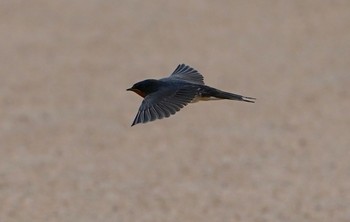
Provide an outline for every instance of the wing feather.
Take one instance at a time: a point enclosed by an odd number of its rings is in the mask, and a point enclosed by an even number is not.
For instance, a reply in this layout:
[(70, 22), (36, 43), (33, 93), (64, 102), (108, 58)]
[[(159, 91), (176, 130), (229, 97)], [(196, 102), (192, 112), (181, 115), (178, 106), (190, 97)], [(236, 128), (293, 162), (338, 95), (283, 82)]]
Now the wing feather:
[(173, 115), (193, 100), (194, 97), (196, 96), (197, 90), (195, 87), (187, 86), (184, 88), (164, 88), (160, 91), (151, 94), (145, 97), (132, 124), (132, 126), (140, 123), (144, 123), (156, 120), (157, 119), (167, 118)]
[(201, 84), (204, 85), (204, 78), (198, 71), (191, 67), (185, 64), (179, 64), (172, 74), (171, 74), (169, 78), (179, 79), (182, 80), (197, 84)]

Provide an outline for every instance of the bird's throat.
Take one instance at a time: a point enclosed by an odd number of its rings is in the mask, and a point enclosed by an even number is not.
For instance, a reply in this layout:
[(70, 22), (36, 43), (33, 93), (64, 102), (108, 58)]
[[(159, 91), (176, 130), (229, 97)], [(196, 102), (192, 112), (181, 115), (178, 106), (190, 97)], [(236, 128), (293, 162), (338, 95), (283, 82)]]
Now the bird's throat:
[(129, 89), (132, 91), (144, 98), (146, 95), (145, 93), (140, 90), (136, 89)]

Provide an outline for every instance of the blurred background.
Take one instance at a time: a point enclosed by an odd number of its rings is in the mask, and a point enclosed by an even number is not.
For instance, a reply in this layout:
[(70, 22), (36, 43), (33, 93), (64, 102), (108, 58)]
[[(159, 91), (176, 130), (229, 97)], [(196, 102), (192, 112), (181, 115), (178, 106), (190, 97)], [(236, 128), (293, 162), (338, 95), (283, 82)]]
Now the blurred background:
[[(68, 1), (20, 0), (1, 0), (0, 8), (0, 221), (85, 221), (266, 221), (350, 221), (350, 102), (350, 1), (273, 1), (222, 0), (218, 1), (191, 0), (187, 1), (83, 0)], [(221, 101), (191, 104), (171, 118), (130, 127), (142, 100), (138, 95), (126, 91), (133, 83), (148, 78), (161, 78), (169, 75), (179, 63), (185, 63), (199, 70), (204, 75), (206, 84), (228, 91), (258, 98), (255, 104)]]

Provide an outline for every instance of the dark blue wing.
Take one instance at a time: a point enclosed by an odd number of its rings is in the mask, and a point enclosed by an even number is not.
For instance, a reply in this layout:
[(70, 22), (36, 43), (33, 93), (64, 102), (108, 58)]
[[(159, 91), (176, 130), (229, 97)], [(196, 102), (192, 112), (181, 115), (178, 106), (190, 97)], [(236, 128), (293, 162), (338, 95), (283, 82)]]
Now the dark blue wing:
[(156, 120), (157, 119), (167, 118), (171, 115), (173, 115), (182, 108), (192, 101), (196, 95), (197, 91), (197, 87), (185, 87), (187, 88), (176, 89), (166, 88), (160, 91), (151, 94), (145, 97), (132, 124), (132, 126), (140, 123), (144, 123)]
[(171, 78), (183, 80), (193, 83), (197, 84), (201, 84), (204, 85), (204, 78), (198, 71), (193, 68), (189, 66), (184, 64), (181, 64), (177, 66), (177, 67), (174, 71), (170, 76), (169, 78)]

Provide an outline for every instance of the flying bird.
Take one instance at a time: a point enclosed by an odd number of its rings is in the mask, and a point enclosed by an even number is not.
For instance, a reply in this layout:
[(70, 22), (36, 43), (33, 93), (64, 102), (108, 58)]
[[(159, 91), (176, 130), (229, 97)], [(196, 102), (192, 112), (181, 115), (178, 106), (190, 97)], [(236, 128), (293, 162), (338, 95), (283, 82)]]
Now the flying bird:
[(194, 102), (212, 100), (220, 100), (224, 99), (241, 101), (253, 103), (255, 102), (255, 98), (240, 95), (227, 92), (205, 85), (203, 76), (195, 69), (185, 64), (180, 64), (169, 77), (158, 79), (160, 80), (152, 79), (147, 79), (136, 83), (130, 88), (126, 90), (132, 91), (144, 98), (133, 122), (131, 126), (141, 123), (145, 123), (159, 119), (167, 118), (173, 115), (186, 105)]

